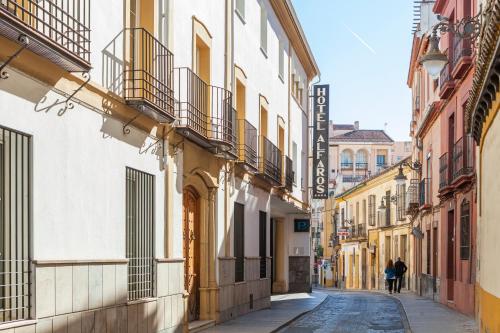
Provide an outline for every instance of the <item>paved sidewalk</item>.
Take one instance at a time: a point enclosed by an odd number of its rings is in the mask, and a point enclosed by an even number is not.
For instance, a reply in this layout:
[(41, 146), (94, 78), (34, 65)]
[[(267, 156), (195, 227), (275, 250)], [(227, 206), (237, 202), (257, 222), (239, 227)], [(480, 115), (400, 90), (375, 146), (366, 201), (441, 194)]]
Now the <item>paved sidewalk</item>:
[(203, 331), (203, 333), (224, 333), (228, 332), (247, 333), (268, 333), (273, 332), (303, 314), (310, 311), (323, 302), (327, 295), (324, 293), (315, 291), (310, 294), (304, 293), (277, 295), (271, 296), (271, 308), (257, 311), (250, 313), (219, 325), (215, 326)]
[(474, 319), (451, 309), (442, 304), (426, 298), (421, 297), (413, 293), (408, 292), (404, 292), (400, 294), (393, 294), (392, 296), (400, 300), (405, 310), (410, 326), (412, 333), (472, 333), (478, 332), (476, 323)]

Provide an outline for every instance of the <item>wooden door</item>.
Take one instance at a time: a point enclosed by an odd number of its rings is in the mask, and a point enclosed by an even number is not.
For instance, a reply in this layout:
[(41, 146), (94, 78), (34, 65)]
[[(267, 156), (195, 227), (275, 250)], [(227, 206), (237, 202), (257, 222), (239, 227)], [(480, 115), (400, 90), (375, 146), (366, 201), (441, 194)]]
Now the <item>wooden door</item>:
[(188, 315), (189, 321), (191, 321), (199, 319), (199, 283), (200, 279), (199, 244), (200, 240), (199, 233), (199, 204), (198, 195), (193, 191), (189, 189), (185, 189), (183, 195), (183, 252), (185, 260), (185, 290), (189, 293), (188, 304)]

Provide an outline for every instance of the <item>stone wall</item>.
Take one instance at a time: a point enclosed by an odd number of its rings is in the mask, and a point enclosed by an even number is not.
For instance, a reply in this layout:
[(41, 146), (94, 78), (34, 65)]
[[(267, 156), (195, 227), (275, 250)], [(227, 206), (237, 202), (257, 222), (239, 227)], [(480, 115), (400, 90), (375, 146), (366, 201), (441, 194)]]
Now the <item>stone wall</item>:
[(266, 259), (267, 273), (266, 278), (260, 278), (260, 257), (246, 257), (245, 260), (244, 274), (245, 278), (242, 282), (234, 282), (234, 259), (230, 260), (226, 258), (219, 258), (220, 279), (219, 284), (220, 291), (219, 298), (219, 322), (223, 322), (252, 311), (270, 307), (270, 296), (271, 292), (270, 279), (270, 259)]
[(0, 332), (11, 333), (21, 332), (26, 333), (102, 333), (181, 332), (184, 314), (183, 281), (184, 269), (182, 260), (157, 262), (155, 266), (155, 287), (154, 297), (130, 302), (127, 298), (127, 260), (102, 262), (39, 262), (34, 265), (34, 294), (32, 312), (33, 320), (10, 323), (0, 329)]
[(298, 292), (311, 292), (311, 285), (310, 262), (310, 256), (289, 256), (289, 293)]

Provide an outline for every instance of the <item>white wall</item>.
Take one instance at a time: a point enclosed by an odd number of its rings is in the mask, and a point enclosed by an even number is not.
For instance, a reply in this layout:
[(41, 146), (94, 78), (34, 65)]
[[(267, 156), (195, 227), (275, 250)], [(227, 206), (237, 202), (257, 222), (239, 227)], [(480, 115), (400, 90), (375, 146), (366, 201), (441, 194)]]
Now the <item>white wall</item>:
[[(125, 258), (125, 190), (126, 182), (125, 171), (127, 166), (155, 175), (155, 212), (156, 256), (163, 257), (164, 211), (164, 178), (158, 157), (149, 153), (139, 154), (139, 148), (145, 142), (151, 142), (144, 133), (133, 131), (127, 136), (123, 135), (121, 122), (105, 118), (98, 113), (78, 105), (61, 116), (57, 115), (58, 107), (47, 109), (59, 96), (29, 79), (13, 74), (10, 79), (2, 82), (0, 88), (0, 103), (3, 107), (0, 113), (0, 125), (32, 135), (32, 176), (33, 258), (38, 260), (75, 259), (112, 259)], [(22, 93), (16, 85), (45, 96), (46, 100), (37, 104), (10, 94), (3, 90)]]

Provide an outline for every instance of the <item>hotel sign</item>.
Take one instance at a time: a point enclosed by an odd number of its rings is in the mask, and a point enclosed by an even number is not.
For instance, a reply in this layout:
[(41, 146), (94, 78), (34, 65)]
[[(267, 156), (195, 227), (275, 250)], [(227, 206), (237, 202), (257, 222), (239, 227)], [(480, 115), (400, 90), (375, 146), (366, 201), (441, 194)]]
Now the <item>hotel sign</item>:
[(315, 85), (313, 88), (313, 145), (312, 185), (313, 187), (312, 196), (313, 199), (324, 199), (328, 198), (328, 142), (329, 106), (329, 85)]

